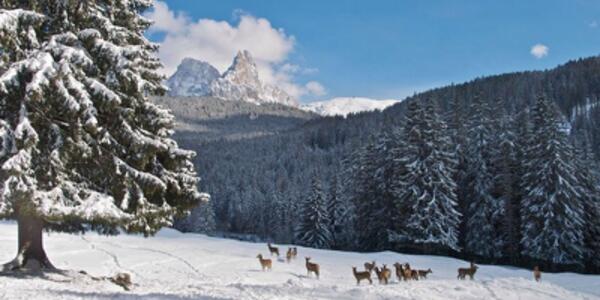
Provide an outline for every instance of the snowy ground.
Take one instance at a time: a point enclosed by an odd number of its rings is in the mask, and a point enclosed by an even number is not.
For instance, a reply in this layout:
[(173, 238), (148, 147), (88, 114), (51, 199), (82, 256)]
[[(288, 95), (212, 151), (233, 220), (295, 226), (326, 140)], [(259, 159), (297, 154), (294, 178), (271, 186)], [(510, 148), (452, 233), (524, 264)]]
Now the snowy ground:
[[(534, 282), (530, 271), (511, 267), (481, 265), (474, 281), (457, 281), (455, 269), (468, 265), (463, 261), (446, 257), (406, 255), (389, 252), (371, 254), (328, 251), (300, 248), (298, 259), (289, 264), (282, 261), (274, 261), (272, 272), (262, 272), (256, 256), (259, 252), (268, 256), (267, 245), (249, 243), (190, 234), (181, 234), (172, 230), (163, 230), (156, 237), (147, 239), (137, 236), (104, 237), (93, 234), (83, 235), (51, 234), (46, 237), (46, 248), (53, 263), (61, 269), (84, 270), (93, 275), (100, 276), (113, 275), (118, 272), (127, 272), (131, 274), (136, 285), (129, 293), (108, 282), (96, 282), (84, 276), (72, 276), (50, 275), (46, 278), (14, 278), (0, 277), (0, 299), (77, 299), (81, 298), (102, 299), (197, 299), (536, 299), (600, 299), (600, 276), (582, 275), (570, 273), (552, 274), (543, 274), (541, 283)], [(415, 268), (432, 268), (433, 272), (428, 280), (413, 282), (393, 282), (387, 286), (380, 286), (375, 279), (372, 286), (365, 285), (357, 286), (351, 272), (351, 266), (357, 266), (361, 269), (364, 262), (375, 259), (378, 263), (409, 262)], [(14, 257), (16, 244), (16, 225), (12, 223), (0, 223), (0, 261), (8, 261)], [(321, 265), (321, 280), (306, 276), (303, 256), (310, 256)], [(284, 246), (280, 246), (280, 251), (285, 251)]]

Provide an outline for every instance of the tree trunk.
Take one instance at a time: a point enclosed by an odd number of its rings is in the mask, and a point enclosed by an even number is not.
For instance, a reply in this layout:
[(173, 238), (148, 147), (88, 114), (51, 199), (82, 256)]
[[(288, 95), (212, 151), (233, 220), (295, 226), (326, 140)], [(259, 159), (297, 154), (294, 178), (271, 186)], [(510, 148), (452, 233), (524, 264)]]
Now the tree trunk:
[(39, 270), (42, 269), (54, 269), (54, 266), (50, 262), (43, 247), (43, 220), (38, 217), (30, 216), (20, 216), (17, 218), (18, 224), (18, 253), (16, 258), (10, 263), (4, 266), (4, 269), (14, 270), (23, 269)]

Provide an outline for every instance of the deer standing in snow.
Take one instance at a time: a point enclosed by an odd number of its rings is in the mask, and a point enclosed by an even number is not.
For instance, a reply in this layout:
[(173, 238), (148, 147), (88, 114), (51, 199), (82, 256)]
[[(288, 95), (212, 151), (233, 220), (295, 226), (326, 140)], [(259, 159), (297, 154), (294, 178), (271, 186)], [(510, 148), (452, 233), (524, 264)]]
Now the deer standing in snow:
[(353, 274), (356, 279), (357, 283), (357, 285), (359, 285), (361, 280), (365, 280), (369, 281), (370, 284), (372, 284), (371, 275), (372, 274), (368, 271), (364, 271), (358, 272), (356, 269), (356, 267), (352, 267), (353, 271)]
[(541, 272), (539, 268), (539, 266), (535, 266), (533, 272), (535, 281), (537, 281), (537, 282), (541, 281)]
[(384, 263), (382, 270), (381, 268), (381, 270), (377, 267), (374, 268), (380, 284), (385, 284), (387, 285), (391, 276), (391, 272)]
[(404, 276), (404, 270), (402, 264), (395, 262), (397, 263), (394, 263), (395, 270), (396, 272), (396, 276), (399, 282), (403, 280), (406, 281), (409, 279)]
[(279, 256), (279, 251), (277, 247), (273, 247), (270, 242), (269, 244), (268, 242), (268, 248), (272, 257), (273, 254), (277, 254), (275, 255)]
[(307, 276), (309, 276), (311, 272), (315, 274), (318, 280), (319, 278), (319, 265), (315, 263), (310, 262), (311, 257), (305, 257), (306, 260)]
[(474, 278), (474, 276), (478, 268), (472, 261), (469, 268), (459, 268), (458, 270), (458, 274), (457, 278), (460, 279), (464, 280), (466, 277), (466, 275), (470, 275), (469, 276), (472, 281)]
[(430, 268), (427, 270), (418, 270), (418, 274), (419, 278), (424, 279), (426, 279), (428, 274), (433, 273), (431, 269)]
[(258, 258), (261, 265), (263, 271), (267, 270), (272, 270), (272, 260), (270, 259), (264, 259), (261, 253), (256, 257)]
[(376, 262), (374, 261), (373, 260), (370, 264), (369, 262), (364, 263), (364, 266), (365, 270), (371, 273), (372, 273), (372, 272), (376, 266)]

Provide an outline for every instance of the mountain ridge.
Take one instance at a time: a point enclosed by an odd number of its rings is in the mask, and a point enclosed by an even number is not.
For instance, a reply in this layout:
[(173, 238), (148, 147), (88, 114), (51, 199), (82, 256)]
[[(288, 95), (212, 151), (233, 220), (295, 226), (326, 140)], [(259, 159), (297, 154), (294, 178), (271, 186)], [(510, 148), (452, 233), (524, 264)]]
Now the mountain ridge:
[(383, 110), (390, 106), (400, 102), (402, 100), (389, 99), (381, 100), (362, 97), (337, 97), (329, 100), (319, 101), (309, 103), (301, 105), (301, 109), (302, 109), (316, 113), (322, 116), (342, 116), (346, 117), (348, 114), (378, 110)]
[(278, 87), (266, 84), (260, 80), (256, 64), (250, 52), (246, 50), (240, 50), (234, 58), (231, 66), (221, 75), (215, 67), (206, 62), (192, 58), (185, 58), (172, 76), (167, 79), (166, 84), (169, 89), (169, 95), (175, 97), (210, 96), (224, 100), (249, 102), (257, 104), (266, 103), (278, 103), (295, 107), (299, 106), (297, 100)]

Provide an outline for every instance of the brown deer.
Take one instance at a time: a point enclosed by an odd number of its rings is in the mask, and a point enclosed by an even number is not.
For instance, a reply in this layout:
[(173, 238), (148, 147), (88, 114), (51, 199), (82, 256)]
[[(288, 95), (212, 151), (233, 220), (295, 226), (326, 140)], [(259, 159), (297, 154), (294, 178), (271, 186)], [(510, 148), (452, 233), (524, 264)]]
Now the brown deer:
[(418, 270), (418, 274), (419, 278), (426, 279), (428, 274), (433, 273), (431, 269), (430, 268), (427, 270)]
[(318, 280), (319, 278), (319, 265), (315, 263), (310, 262), (311, 257), (305, 257), (306, 261), (307, 275), (308, 277), (312, 271), (316, 276)]
[(374, 261), (373, 260), (370, 264), (369, 262), (364, 263), (364, 266), (365, 270), (369, 272), (369, 273), (373, 273), (372, 272), (376, 266), (376, 262)]
[(263, 259), (263, 258), (262, 254), (260, 254), (256, 257), (258, 258), (261, 265), (263, 271), (267, 270), (272, 270), (272, 263), (271, 259)]
[(381, 270), (377, 267), (374, 268), (375, 271), (378, 278), (379, 283), (382, 284), (382, 283), (387, 285), (391, 276), (391, 272), (384, 263), (382, 270), (381, 268)]
[(296, 258), (298, 253), (297, 248), (298, 247), (293, 247), (292, 250), (293, 250), (292, 253), (292, 258), (294, 259)]
[(359, 285), (361, 280), (365, 280), (369, 281), (370, 285), (371, 283), (372, 285), (371, 274), (369, 271), (365, 271), (357, 272), (356, 267), (352, 267), (353, 271), (353, 274), (356, 279), (357, 283), (357, 285)]
[(404, 270), (402, 264), (398, 263), (394, 263), (394, 265), (393, 265), (395, 268), (396, 276), (399, 282), (403, 280), (406, 281), (407, 279), (408, 278), (404, 277)]
[(275, 255), (279, 256), (279, 251), (278, 247), (274, 247), (270, 244), (272, 243), (268, 243), (268, 248), (272, 257), (273, 254), (277, 254)]
[(537, 282), (541, 281), (541, 272), (539, 266), (535, 266), (533, 272), (535, 281)]
[(474, 278), (474, 276), (478, 268), (472, 261), (469, 268), (459, 268), (457, 278), (460, 279), (464, 280), (466, 277), (466, 275), (470, 275), (469, 276), (472, 281)]
[(416, 270), (412, 270), (409, 264), (410, 263), (405, 263), (404, 268), (404, 277), (408, 279), (417, 280), (419, 279), (418, 271)]
[(287, 252), (286, 253), (286, 259), (287, 263), (290, 263), (291, 259), (292, 261), (293, 256), (293, 252), (292, 248), (288, 248)]

